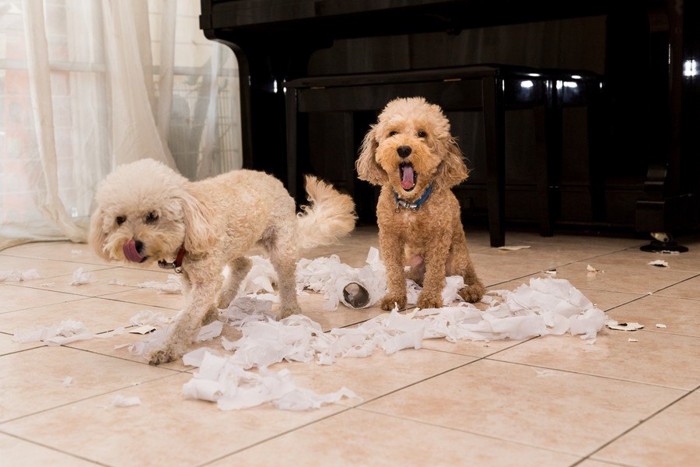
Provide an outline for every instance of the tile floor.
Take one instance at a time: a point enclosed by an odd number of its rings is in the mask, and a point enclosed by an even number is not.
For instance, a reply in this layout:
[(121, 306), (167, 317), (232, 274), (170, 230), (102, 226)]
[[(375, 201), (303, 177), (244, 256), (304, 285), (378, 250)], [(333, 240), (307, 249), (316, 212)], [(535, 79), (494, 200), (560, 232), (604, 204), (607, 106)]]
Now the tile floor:
[[(325, 393), (346, 386), (362, 397), (306, 412), (281, 411), (268, 405), (240, 411), (220, 411), (214, 403), (184, 399), (181, 389), (194, 370), (178, 362), (153, 368), (121, 346), (143, 338), (132, 334), (80, 341), (62, 347), (13, 342), (13, 332), (36, 326), (55, 325), (66, 319), (79, 320), (94, 333), (104, 333), (128, 324), (131, 316), (144, 309), (172, 314), (183, 306), (183, 297), (134, 286), (146, 280), (166, 280), (165, 272), (102, 263), (83, 245), (64, 243), (32, 243), (0, 251), (0, 271), (37, 269), (40, 279), (0, 283), (0, 466), (267, 465), (389, 465), (684, 466), (699, 465), (700, 446), (700, 239), (686, 239), (691, 252), (676, 256), (648, 254), (637, 250), (644, 240), (563, 235), (546, 238), (527, 233), (508, 233), (509, 245), (531, 245), (530, 250), (502, 251), (489, 248), (487, 232), (475, 232), (470, 237), (472, 256), (481, 277), (490, 288), (511, 289), (552, 267), (616, 320), (641, 322), (646, 328), (635, 333), (602, 330), (593, 346), (571, 336), (533, 338), (525, 341), (461, 342), (427, 341), (421, 350), (407, 350), (388, 356), (378, 352), (366, 359), (342, 359), (332, 366), (300, 363), (277, 364), (274, 369), (288, 367), (299, 385)], [(318, 297), (310, 296), (301, 301), (309, 316), (327, 329), (355, 324), (378, 314), (378, 309), (323, 312)], [(344, 262), (361, 267), (369, 246), (377, 245), (376, 230), (362, 227), (340, 246), (313, 252), (316, 256), (337, 253)], [(116, 394), (141, 398), (141, 405), (125, 408), (111, 406)], [(90, 284), (71, 286), (74, 270), (81, 267), (93, 275)], [(666, 259), (669, 268), (648, 266), (649, 260)], [(588, 263), (605, 272), (587, 274)]]

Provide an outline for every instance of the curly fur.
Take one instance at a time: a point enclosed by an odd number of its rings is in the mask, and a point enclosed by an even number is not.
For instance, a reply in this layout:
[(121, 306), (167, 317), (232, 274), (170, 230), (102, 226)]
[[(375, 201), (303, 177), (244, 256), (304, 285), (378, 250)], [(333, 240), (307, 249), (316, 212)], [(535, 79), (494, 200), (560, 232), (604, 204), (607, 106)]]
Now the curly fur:
[[(381, 187), (377, 208), (380, 247), (387, 272), (388, 292), (381, 302), (382, 309), (404, 308), (406, 304), (406, 286), (404, 265), (409, 266), (408, 276), (423, 286), (417, 305), (422, 308), (434, 308), (443, 306), (441, 295), (446, 276), (461, 275), (466, 285), (458, 293), (469, 302), (479, 301), (486, 290), (476, 275), (468, 250), (466, 239), (460, 216), (460, 206), (451, 188), (468, 178), (468, 171), (459, 148), (450, 132), (450, 124), (439, 106), (428, 103), (421, 97), (396, 99), (389, 102), (364, 138), (356, 165), (359, 178)], [(426, 201), (415, 210), (397, 206), (396, 196), (408, 203), (416, 203), (430, 186), (433, 190)], [(408, 165), (415, 176), (412, 184), (402, 168)]]
[[(97, 207), (92, 216), (89, 242), (97, 254), (107, 260), (133, 262), (146, 267), (158, 261), (173, 262), (182, 246), (185, 251), (182, 267), (183, 283), (188, 294), (188, 302), (169, 331), (164, 345), (150, 356), (150, 364), (164, 363), (178, 358), (185, 352), (201, 325), (217, 318), (219, 308), (227, 307), (236, 295), (241, 282), (251, 268), (251, 261), (243, 255), (257, 243), (265, 247), (278, 274), (280, 299), (280, 318), (300, 312), (295, 289), (295, 270), (299, 249), (332, 243), (353, 230), (355, 221), (354, 206), (351, 198), (334, 190), (331, 186), (313, 177), (307, 177), (307, 193), (312, 204), (297, 217), (295, 203), (278, 179), (262, 172), (238, 170), (197, 182), (191, 182), (163, 164), (151, 159), (144, 159), (133, 163), (120, 166), (101, 183), (96, 194)], [(227, 264), (232, 272), (225, 281), (222, 271)]]

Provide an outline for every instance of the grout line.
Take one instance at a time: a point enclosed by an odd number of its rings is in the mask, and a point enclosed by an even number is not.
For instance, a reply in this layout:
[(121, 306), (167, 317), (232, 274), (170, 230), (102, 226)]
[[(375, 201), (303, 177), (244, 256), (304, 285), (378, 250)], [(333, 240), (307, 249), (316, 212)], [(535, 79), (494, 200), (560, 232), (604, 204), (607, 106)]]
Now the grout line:
[(608, 446), (619, 440), (623, 437), (664, 412), (671, 407), (692, 394), (698, 392), (699, 386), (694, 389), (689, 391), (655, 412), (647, 417), (638, 421), (636, 424), (617, 435), (591, 452), (570, 467), (578, 465), (587, 460)]
[(70, 452), (66, 451), (32, 440), (10, 433), (0, 430), (0, 433), (13, 438), (35, 445), (48, 449), (52, 451), (56, 452), (94, 464), (106, 467), (109, 467), (109, 464), (105, 464)]

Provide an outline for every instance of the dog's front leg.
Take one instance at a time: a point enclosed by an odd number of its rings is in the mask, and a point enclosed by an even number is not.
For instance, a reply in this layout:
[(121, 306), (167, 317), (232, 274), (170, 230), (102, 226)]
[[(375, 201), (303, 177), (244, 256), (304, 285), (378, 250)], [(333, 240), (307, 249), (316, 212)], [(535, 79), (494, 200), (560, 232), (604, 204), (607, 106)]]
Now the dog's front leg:
[(435, 308), (443, 307), (442, 292), (445, 283), (446, 263), (449, 251), (450, 241), (450, 235), (443, 233), (432, 238), (425, 251), (424, 263), (425, 267), (425, 274), (423, 282), (423, 288), (418, 298), (417, 306), (422, 309)]
[(217, 313), (215, 301), (216, 294), (221, 286), (221, 280), (200, 280), (192, 282), (188, 305), (175, 317), (175, 323), (169, 328), (164, 342), (160, 348), (152, 352), (149, 359), (150, 365), (157, 365), (178, 359), (186, 352), (201, 327), (203, 320), (208, 314)]
[(395, 306), (400, 309), (404, 309), (407, 301), (406, 292), (406, 282), (404, 270), (404, 243), (398, 236), (385, 232), (380, 229), (379, 236), (380, 247), (385, 265), (387, 278), (387, 293), (381, 301), (380, 305), (383, 310), (391, 311)]

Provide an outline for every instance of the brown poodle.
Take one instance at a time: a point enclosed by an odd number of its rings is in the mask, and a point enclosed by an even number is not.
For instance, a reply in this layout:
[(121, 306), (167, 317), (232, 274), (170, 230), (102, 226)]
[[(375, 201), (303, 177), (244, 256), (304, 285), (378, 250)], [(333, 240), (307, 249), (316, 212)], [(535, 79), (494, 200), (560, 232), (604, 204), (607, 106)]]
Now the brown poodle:
[(403, 265), (409, 266), (407, 276), (423, 286), (417, 305), (421, 308), (437, 308), (443, 306), (441, 294), (446, 276), (459, 275), (463, 277), (465, 285), (458, 294), (468, 302), (478, 302), (486, 291), (477, 276), (470, 258), (465, 235), (460, 218), (460, 206), (451, 188), (468, 178), (468, 170), (458, 147), (450, 132), (450, 124), (439, 106), (428, 103), (423, 97), (396, 99), (388, 103), (364, 139), (356, 165), (359, 178), (381, 187), (377, 208), (380, 247), (387, 272), (388, 292), (381, 302), (383, 310), (406, 307), (406, 277)]

